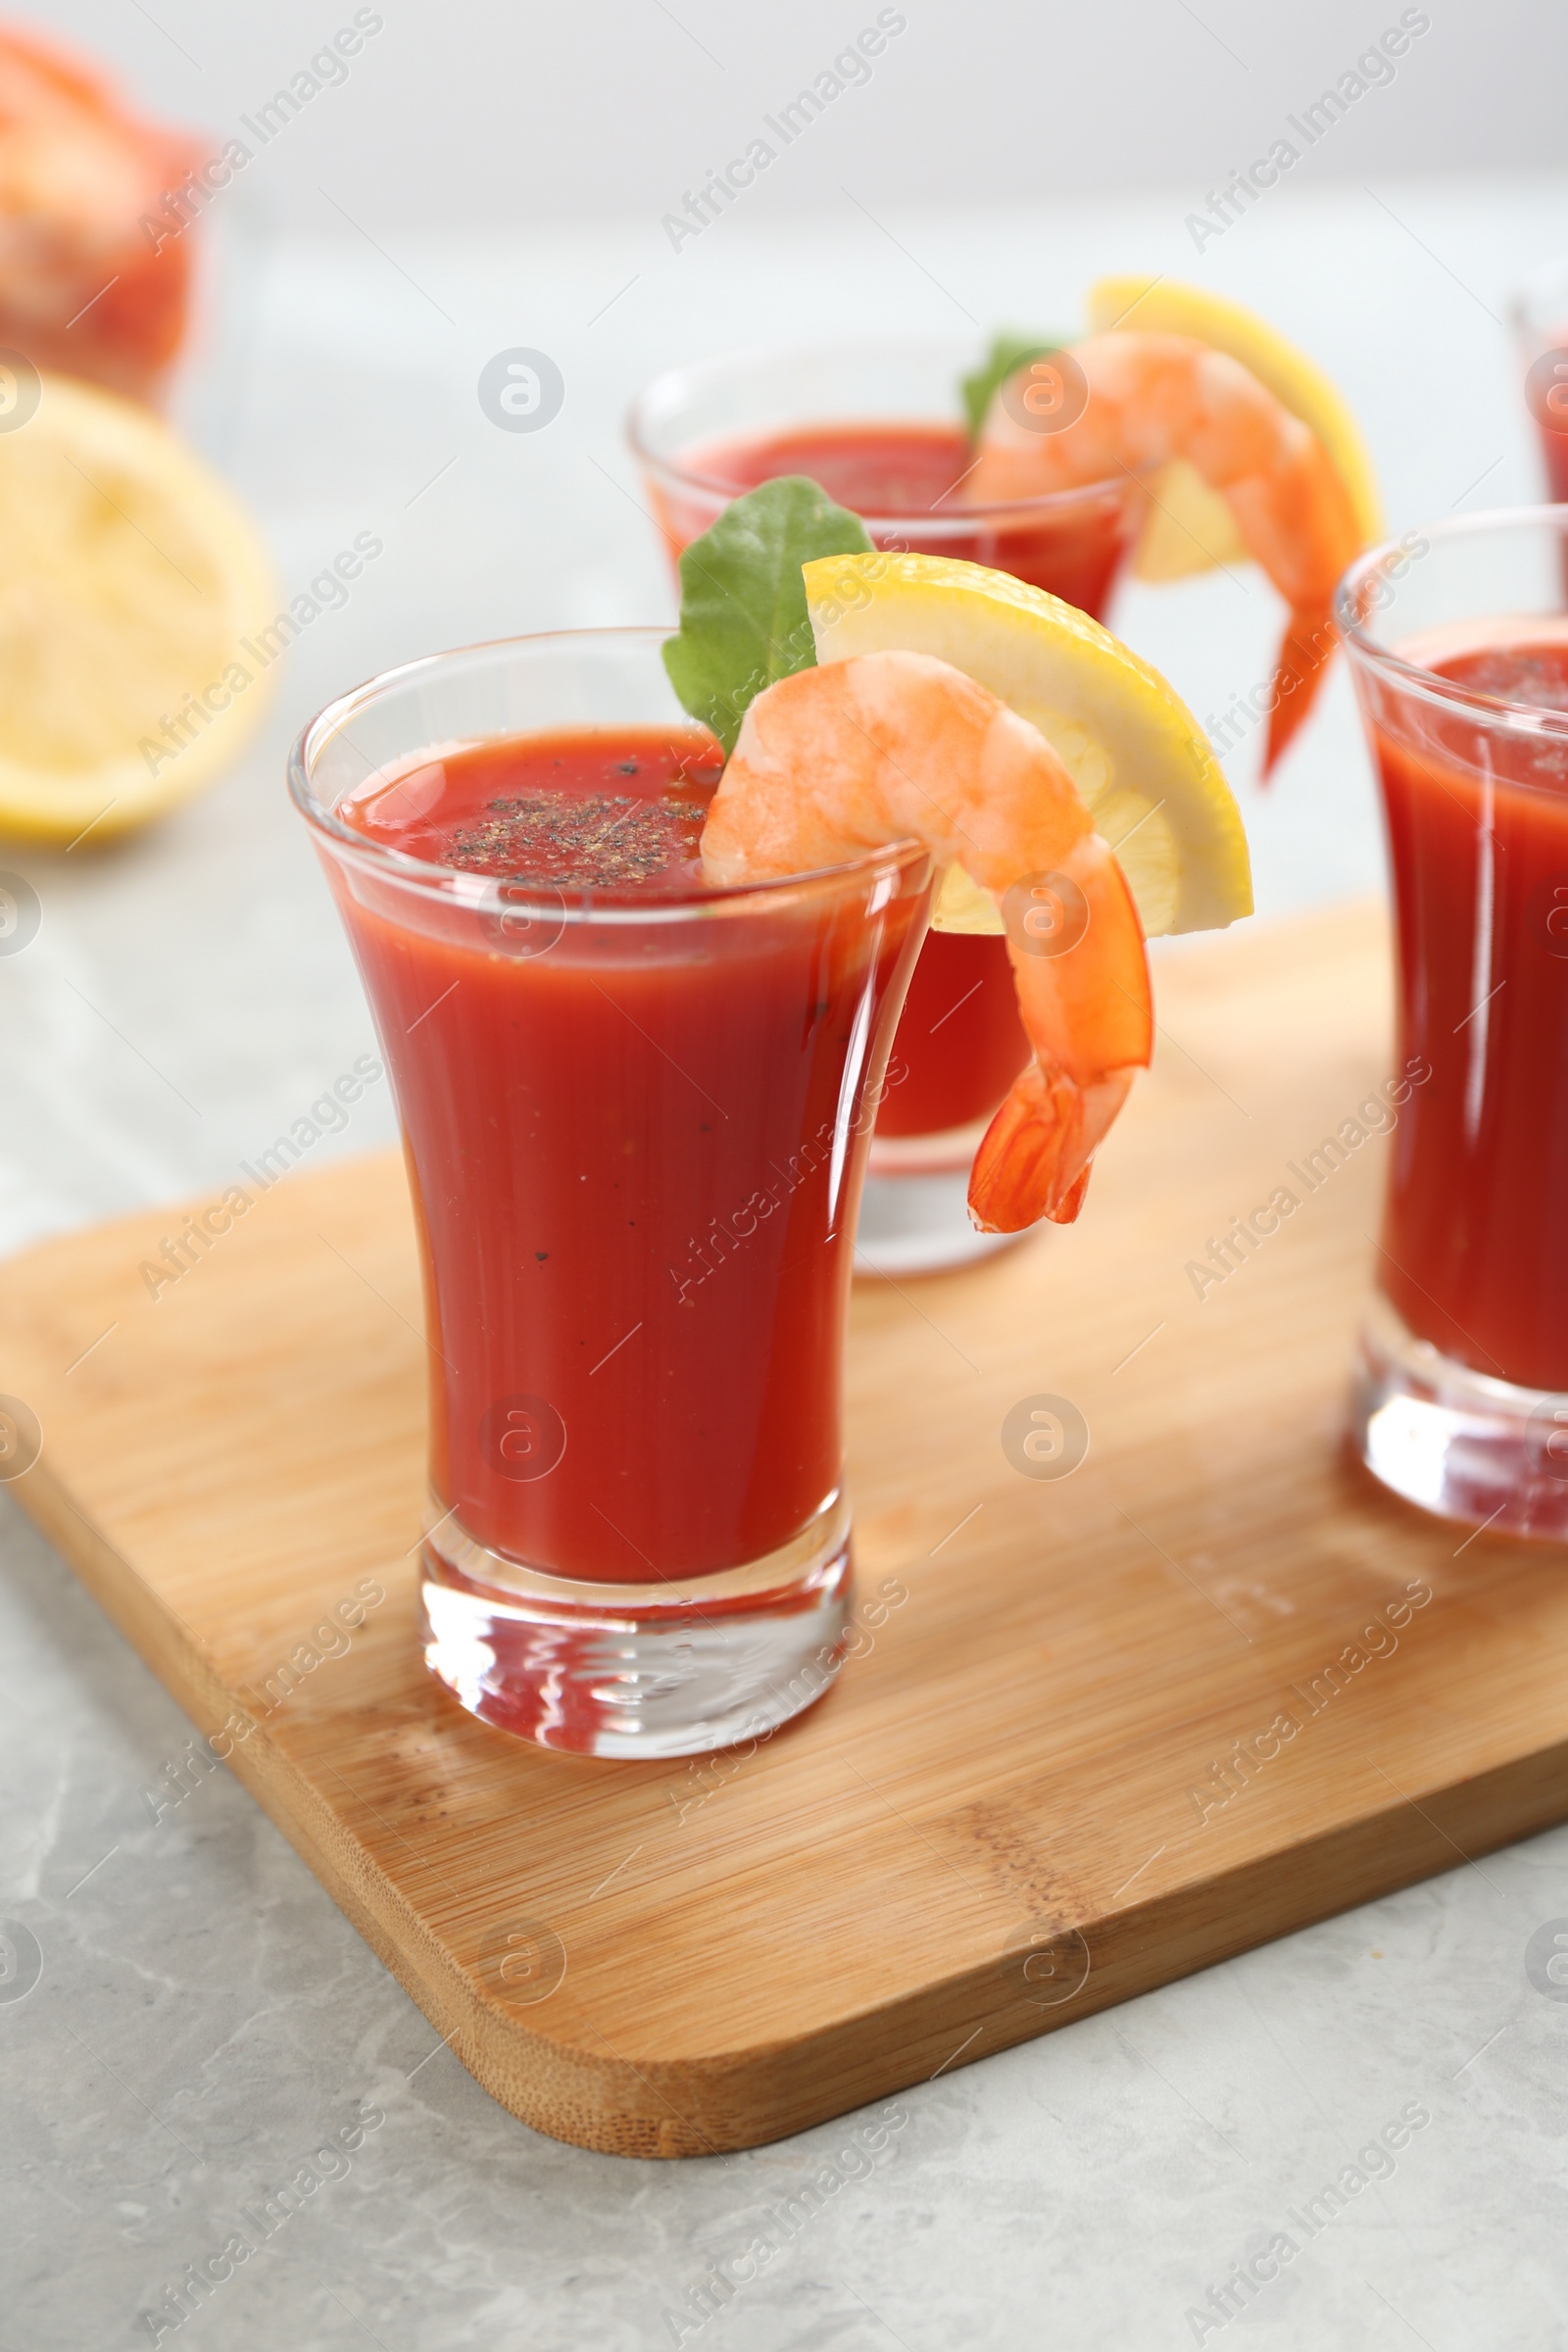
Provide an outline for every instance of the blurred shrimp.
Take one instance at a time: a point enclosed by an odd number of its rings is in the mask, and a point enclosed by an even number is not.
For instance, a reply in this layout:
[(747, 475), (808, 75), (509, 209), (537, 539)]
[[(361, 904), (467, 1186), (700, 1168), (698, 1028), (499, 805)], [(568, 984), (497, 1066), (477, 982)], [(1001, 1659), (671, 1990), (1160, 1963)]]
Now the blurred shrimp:
[(141, 122), (122, 106), (109, 83), (85, 65), (14, 28), (0, 28), (0, 345), (16, 348), (36, 368), (87, 378), (133, 397), (149, 399), (178, 349), (184, 329), (191, 255), (179, 223), (196, 206), (176, 193), (202, 160), (202, 150), (183, 136)]
[(1085, 403), (1069, 423), (1027, 422), (1028, 398), (1005, 384), (994, 398), (982, 428), (979, 461), (964, 485), (964, 497), (978, 503), (999, 502), (1132, 474), (1151, 478), (1175, 458), (1185, 459), (1228, 504), (1244, 543), (1291, 609), (1276, 670), (1264, 773), (1272, 767), (1307, 713), (1336, 641), (1331, 617), (1332, 590), (1362, 543), (1349, 494), (1319, 439), (1239, 362), (1197, 339), (1171, 334), (1116, 330), (1078, 342), (1061, 355), (1081, 371), (1081, 382), (1068, 369), (1069, 409)]
[(1143, 934), (1127, 883), (1057, 755), (1035, 728), (954, 666), (929, 656), (890, 650), (804, 670), (778, 681), (751, 703), (701, 837), (705, 873), (720, 886), (828, 867), (882, 845), (912, 838), (926, 843), (939, 866), (956, 861), (1003, 907), (1020, 1012), (1034, 1054), (994, 1117), (976, 1155), (968, 1189), (971, 1216), (984, 1231), (1015, 1232), (1043, 1217), (1070, 1223), (1081, 1206), (1091, 1160), (1152, 1049), (1152, 1012)]

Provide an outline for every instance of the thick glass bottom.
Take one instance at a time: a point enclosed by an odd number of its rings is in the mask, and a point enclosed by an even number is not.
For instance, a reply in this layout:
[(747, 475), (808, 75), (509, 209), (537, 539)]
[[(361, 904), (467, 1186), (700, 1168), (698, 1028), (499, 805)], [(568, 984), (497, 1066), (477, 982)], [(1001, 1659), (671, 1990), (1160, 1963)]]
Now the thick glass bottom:
[(869, 1173), (864, 1181), (854, 1257), (858, 1271), (893, 1275), (938, 1271), (973, 1263), (1022, 1239), (1022, 1235), (982, 1233), (973, 1226), (967, 1208), (968, 1160), (958, 1169)]
[(1361, 1334), (1359, 1373), (1353, 1410), (1353, 1436), (1367, 1466), (1384, 1485), (1404, 1498), (1446, 1518), (1523, 1537), (1551, 1541), (1568, 1540), (1568, 1394), (1528, 1389), (1478, 1373), (1413, 1336), (1386, 1299), (1375, 1294)]
[(666, 1758), (707, 1752), (771, 1731), (824, 1694), (842, 1664), (852, 1574), (849, 1514), (844, 1497), (835, 1494), (792, 1544), (742, 1568), (653, 1584), (580, 1584), (529, 1568), (480, 1545), (434, 1497), (422, 1552), (422, 1601), (428, 1668), (468, 1711), (503, 1730), (562, 1751), (610, 1756)]

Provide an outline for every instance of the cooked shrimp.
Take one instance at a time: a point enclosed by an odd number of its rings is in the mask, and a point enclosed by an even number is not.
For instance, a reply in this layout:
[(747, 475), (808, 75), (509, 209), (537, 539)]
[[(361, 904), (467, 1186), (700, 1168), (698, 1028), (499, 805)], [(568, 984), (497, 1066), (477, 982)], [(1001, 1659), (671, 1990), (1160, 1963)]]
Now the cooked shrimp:
[(990, 503), (1133, 474), (1150, 477), (1174, 459), (1184, 458), (1227, 502), (1243, 541), (1291, 609), (1274, 681), (1265, 769), (1271, 768), (1306, 714), (1335, 643), (1331, 614), (1333, 589), (1362, 542), (1348, 490), (1318, 437), (1237, 361), (1199, 340), (1171, 334), (1114, 330), (1070, 346), (1067, 356), (1081, 368), (1088, 399), (1076, 420), (1052, 431), (1021, 422), (1004, 386), (993, 401), (981, 432), (979, 462), (963, 486), (968, 500)]
[(801, 671), (774, 684), (751, 703), (701, 840), (705, 873), (719, 886), (822, 868), (882, 845), (913, 838), (927, 845), (939, 866), (956, 862), (1003, 906), (1016, 885), (1045, 892), (1044, 906), (1073, 909), (1072, 943), (1053, 954), (1014, 918), (1006, 927), (1020, 1013), (1034, 1055), (993, 1119), (974, 1160), (968, 1196), (972, 1218), (983, 1231), (1015, 1232), (1043, 1217), (1070, 1223), (1081, 1205), (1091, 1160), (1152, 1051), (1152, 1019), (1148, 966), (1138, 915), (1126, 880), (1056, 754), (1034, 727), (957, 669), (930, 656), (891, 650)]
[(89, 378), (135, 397), (149, 397), (177, 350), (183, 331), (191, 256), (177, 224), (197, 207), (169, 210), (175, 192), (203, 156), (191, 140), (136, 120), (94, 71), (33, 36), (0, 28), (0, 345), (17, 346), (34, 366)]

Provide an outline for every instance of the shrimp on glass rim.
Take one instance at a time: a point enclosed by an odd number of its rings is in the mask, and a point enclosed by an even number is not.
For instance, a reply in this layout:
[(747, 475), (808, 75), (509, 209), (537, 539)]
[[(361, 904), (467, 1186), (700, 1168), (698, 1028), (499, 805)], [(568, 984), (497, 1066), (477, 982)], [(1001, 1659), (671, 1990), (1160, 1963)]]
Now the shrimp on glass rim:
[(1090, 337), (1067, 348), (1068, 408), (1082, 411), (1055, 426), (1048, 414), (1037, 424), (1007, 384), (993, 399), (980, 434), (978, 463), (963, 486), (963, 497), (978, 504), (1038, 495), (1131, 473), (1149, 479), (1174, 459), (1185, 459), (1227, 503), (1242, 540), (1290, 608), (1275, 674), (1264, 772), (1271, 769), (1308, 711), (1336, 641), (1332, 618), (1332, 591), (1363, 541), (1349, 492), (1318, 436), (1236, 359), (1193, 336), (1119, 329)]
[(1152, 1010), (1144, 936), (1128, 884), (1061, 760), (1038, 730), (957, 668), (930, 655), (887, 650), (808, 668), (779, 680), (752, 701), (707, 819), (701, 845), (706, 877), (720, 887), (820, 869), (885, 844), (917, 838), (941, 867), (956, 862), (1006, 915), (1034, 891), (1068, 915), (1054, 940), (1016, 918), (1005, 922), (1020, 1013), (1033, 1054), (989, 1126), (973, 1162), (968, 1195), (971, 1215), (982, 1231), (1016, 1232), (1044, 1217), (1070, 1223), (1080, 1209), (1093, 1156), (1152, 1052)]

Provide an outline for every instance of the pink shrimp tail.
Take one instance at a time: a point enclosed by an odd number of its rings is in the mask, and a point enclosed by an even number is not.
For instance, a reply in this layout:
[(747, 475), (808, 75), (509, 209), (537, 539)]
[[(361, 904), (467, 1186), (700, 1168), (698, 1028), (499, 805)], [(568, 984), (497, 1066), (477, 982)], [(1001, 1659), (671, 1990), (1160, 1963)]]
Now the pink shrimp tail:
[(1293, 611), (1282, 644), (1273, 684), (1276, 699), (1270, 715), (1262, 777), (1266, 781), (1311, 709), (1339, 640), (1327, 612), (1309, 609)]
[(981, 1231), (1017, 1232), (1044, 1218), (1063, 1224), (1074, 1222), (1084, 1201), (1093, 1155), (1126, 1098), (1135, 1074), (1133, 1069), (1114, 1070), (1083, 1086), (1062, 1069), (1047, 1069), (1036, 1059), (1025, 1068), (994, 1117), (975, 1155), (968, 1188), (969, 1211)]

